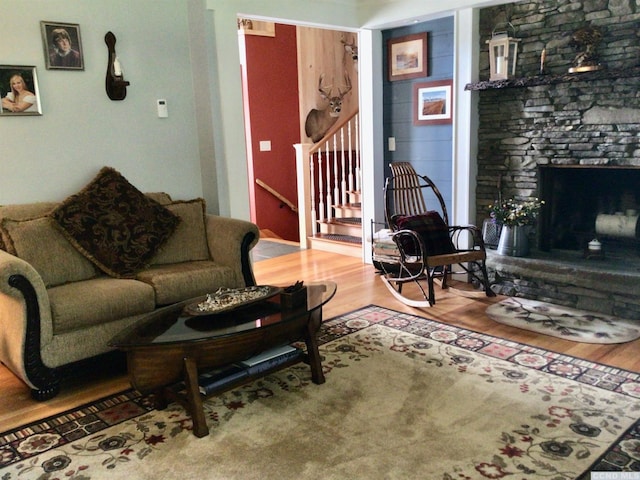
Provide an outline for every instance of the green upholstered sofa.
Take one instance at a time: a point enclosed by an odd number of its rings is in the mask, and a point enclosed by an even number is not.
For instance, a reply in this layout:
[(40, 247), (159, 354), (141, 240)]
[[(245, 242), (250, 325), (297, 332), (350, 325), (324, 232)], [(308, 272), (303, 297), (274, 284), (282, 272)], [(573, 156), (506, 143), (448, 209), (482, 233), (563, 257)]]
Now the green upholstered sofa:
[(203, 200), (174, 201), (166, 194), (146, 194), (181, 218), (179, 225), (146, 267), (127, 278), (119, 278), (104, 273), (85, 257), (60, 232), (50, 215), (59, 203), (43, 203), (0, 206), (0, 233), (4, 241), (0, 243), (0, 361), (31, 388), (33, 398), (43, 401), (59, 393), (62, 367), (109, 351), (107, 344), (111, 337), (156, 308), (213, 292), (220, 287), (237, 287), (255, 284), (249, 253), (260, 237), (258, 227), (251, 222), (206, 214)]

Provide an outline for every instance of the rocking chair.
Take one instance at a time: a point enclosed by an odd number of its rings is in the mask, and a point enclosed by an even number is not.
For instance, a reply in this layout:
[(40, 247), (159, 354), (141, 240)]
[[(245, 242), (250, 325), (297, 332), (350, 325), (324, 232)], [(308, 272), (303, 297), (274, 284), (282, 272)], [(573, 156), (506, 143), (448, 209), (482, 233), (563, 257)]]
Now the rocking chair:
[[(382, 280), (394, 297), (407, 305), (415, 307), (430, 307), (436, 303), (434, 282), (439, 283), (442, 288), (461, 295), (475, 297), (482, 295), (496, 296), (490, 287), (485, 263), (486, 253), (481, 232), (476, 226), (450, 226), (444, 199), (436, 186), (428, 177), (417, 174), (410, 163), (404, 162), (395, 162), (390, 164), (393, 176), (386, 180), (384, 195), (386, 221), (392, 232), (390, 237), (395, 245), (395, 255), (385, 255), (376, 259), (376, 249), (374, 245), (374, 263), (378, 269)], [(484, 291), (457, 289), (448, 285), (449, 277), (455, 274), (466, 274), (470, 282)], [(403, 287), (407, 282), (416, 284), (424, 299), (415, 300), (402, 294)], [(434, 198), (441, 212), (427, 209), (425, 198)], [(452, 265), (458, 265), (462, 271), (453, 271)]]

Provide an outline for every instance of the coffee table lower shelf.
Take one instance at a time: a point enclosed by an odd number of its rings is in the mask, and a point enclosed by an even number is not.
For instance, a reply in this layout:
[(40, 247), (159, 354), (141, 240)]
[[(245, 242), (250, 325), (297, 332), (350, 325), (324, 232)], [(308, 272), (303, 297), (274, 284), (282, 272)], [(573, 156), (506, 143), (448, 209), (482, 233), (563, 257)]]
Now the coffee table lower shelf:
[[(217, 388), (205, 395), (200, 392), (198, 378), (198, 369), (195, 361), (190, 358), (184, 358), (184, 368), (185, 372), (184, 389), (173, 386), (168, 386), (158, 390), (153, 396), (154, 407), (159, 410), (165, 409), (169, 403), (174, 402), (178, 403), (184, 407), (193, 419), (193, 432), (196, 437), (203, 437), (209, 434), (204, 413), (203, 402), (208, 398), (234, 389), (275, 372), (284, 369), (301, 362), (309, 364), (309, 356), (305, 353), (298, 357), (281, 363), (258, 373), (248, 375)], [(312, 375), (312, 381), (317, 384), (321, 384), (325, 382), (324, 376)]]

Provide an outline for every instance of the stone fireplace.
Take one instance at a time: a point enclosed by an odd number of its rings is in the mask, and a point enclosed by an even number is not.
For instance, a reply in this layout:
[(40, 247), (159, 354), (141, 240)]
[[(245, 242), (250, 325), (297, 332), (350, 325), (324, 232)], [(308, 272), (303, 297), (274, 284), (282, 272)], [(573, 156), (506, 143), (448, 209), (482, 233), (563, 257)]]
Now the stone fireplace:
[[(551, 302), (640, 320), (640, 254), (638, 225), (629, 226), (640, 212), (640, 53), (640, 37), (636, 34), (640, 16), (640, 4), (634, 1), (604, 0), (589, 2), (526, 0), (484, 9), (480, 11), (481, 81), (467, 86), (468, 90), (477, 91), (479, 116), (476, 199), (478, 226), (487, 216), (487, 207), (500, 197), (523, 200), (538, 197), (546, 202), (536, 227), (531, 233), (532, 244), (536, 246), (527, 258), (505, 257), (491, 252), (488, 264), (497, 292), (546, 300)], [(488, 82), (489, 70), (485, 41), (490, 38), (493, 27), (501, 21), (511, 21), (520, 40), (516, 79)], [(572, 41), (572, 33), (587, 26), (596, 27), (602, 32), (602, 42), (598, 49), (602, 69), (593, 72), (568, 74), (577, 53)], [(603, 242), (604, 256), (588, 256), (587, 243), (596, 237)], [(540, 75), (540, 60), (543, 47), (546, 52), (544, 73)], [(616, 230), (620, 221), (624, 224), (623, 235)]]

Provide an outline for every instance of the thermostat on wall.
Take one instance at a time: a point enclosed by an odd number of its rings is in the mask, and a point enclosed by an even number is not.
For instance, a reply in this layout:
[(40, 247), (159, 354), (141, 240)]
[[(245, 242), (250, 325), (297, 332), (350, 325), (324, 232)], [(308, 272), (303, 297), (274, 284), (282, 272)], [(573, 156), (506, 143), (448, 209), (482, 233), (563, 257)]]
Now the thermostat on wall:
[(167, 102), (165, 99), (158, 99), (157, 102), (157, 109), (158, 117), (161, 118), (166, 118), (168, 117), (168, 113)]

